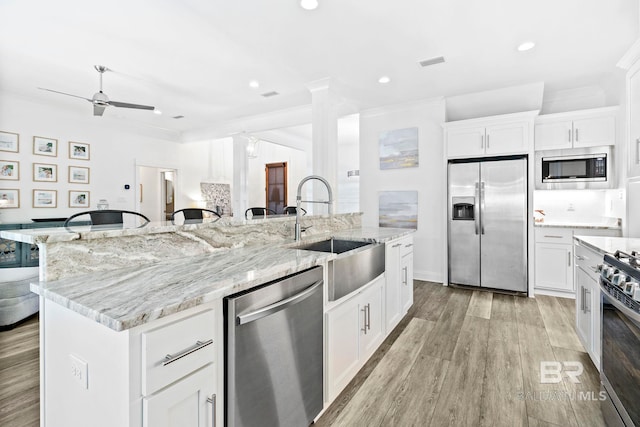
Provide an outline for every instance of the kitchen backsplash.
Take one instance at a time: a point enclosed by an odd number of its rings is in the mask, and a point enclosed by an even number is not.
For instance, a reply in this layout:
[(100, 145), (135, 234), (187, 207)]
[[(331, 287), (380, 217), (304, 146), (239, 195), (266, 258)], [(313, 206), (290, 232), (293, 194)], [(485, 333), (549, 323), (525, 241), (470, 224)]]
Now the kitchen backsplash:
[[(625, 199), (626, 195), (624, 189), (614, 189), (610, 190), (562, 190), (534, 191), (534, 210), (543, 210), (545, 222), (563, 222), (580, 224), (584, 223), (595, 224), (609, 223), (612, 219), (625, 218)], [(534, 215), (537, 219), (539, 214)]]

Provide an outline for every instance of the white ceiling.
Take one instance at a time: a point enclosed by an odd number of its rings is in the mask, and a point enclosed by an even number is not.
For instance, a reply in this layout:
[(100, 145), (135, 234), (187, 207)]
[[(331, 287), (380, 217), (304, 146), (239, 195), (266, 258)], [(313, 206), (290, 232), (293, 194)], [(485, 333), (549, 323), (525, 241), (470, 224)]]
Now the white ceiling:
[[(397, 0), (321, 0), (317, 11), (301, 10), (297, 0), (119, 0), (102, 1), (78, 0), (1, 0), (0, 5), (0, 93), (14, 94), (90, 117), (93, 110), (87, 101), (35, 89), (44, 87), (89, 98), (98, 90), (98, 74), (92, 66), (101, 63), (114, 71), (104, 75), (104, 91), (112, 100), (156, 106), (165, 114), (110, 107), (104, 114), (121, 121), (186, 133), (195, 131), (201, 136), (220, 128), (238, 131), (260, 129), (232, 129), (239, 118), (310, 104), (309, 82), (328, 77), (354, 111), (413, 100), (456, 95), (542, 81), (547, 90), (563, 90), (602, 83), (615, 69), (615, 64), (638, 36), (638, 0)], [(443, 55), (447, 63), (421, 69), (417, 61)], [(527, 39), (538, 43), (533, 51), (518, 53), (516, 46)], [(389, 75), (393, 81), (385, 86), (378, 83), (380, 75)], [(247, 86), (252, 78), (262, 83), (258, 90)], [(280, 92), (276, 97), (264, 98), (259, 94), (270, 91)], [(171, 118), (176, 115), (185, 115), (181, 120)]]

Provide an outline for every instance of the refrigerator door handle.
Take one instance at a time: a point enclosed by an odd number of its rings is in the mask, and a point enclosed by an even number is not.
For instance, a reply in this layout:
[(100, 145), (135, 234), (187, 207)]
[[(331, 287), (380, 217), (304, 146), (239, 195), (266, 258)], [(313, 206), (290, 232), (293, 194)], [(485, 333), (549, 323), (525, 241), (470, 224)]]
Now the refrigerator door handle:
[(474, 218), (475, 234), (478, 235), (479, 233), (479, 223), (480, 219), (479, 214), (479, 207), (478, 205), (480, 197), (479, 188), (479, 184), (477, 181), (475, 184), (475, 192), (474, 213)]
[(485, 208), (485, 183), (481, 181), (480, 186), (480, 214), (481, 234), (483, 235), (485, 234), (484, 223), (484, 221), (482, 221), (482, 215), (484, 214)]

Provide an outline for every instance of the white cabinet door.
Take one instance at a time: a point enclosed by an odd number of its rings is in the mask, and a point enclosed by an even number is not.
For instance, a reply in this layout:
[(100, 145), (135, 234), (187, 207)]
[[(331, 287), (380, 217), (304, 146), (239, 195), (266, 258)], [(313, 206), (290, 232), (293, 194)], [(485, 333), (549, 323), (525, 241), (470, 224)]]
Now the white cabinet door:
[(563, 149), (572, 148), (573, 141), (572, 124), (571, 120), (562, 120), (564, 121), (559, 121), (540, 123), (535, 124), (534, 130), (535, 150)]
[(616, 141), (616, 121), (614, 116), (591, 117), (582, 119), (577, 119), (573, 121), (574, 142), (573, 148), (600, 146), (614, 145)]
[(588, 310), (591, 303), (590, 299), (591, 279), (587, 273), (581, 268), (575, 268), (576, 279), (576, 328), (577, 334), (586, 350), (588, 351), (592, 344), (592, 317)]
[(359, 309), (359, 298), (356, 296), (332, 309), (326, 314), (327, 322), (327, 336), (328, 394), (329, 400), (333, 400), (348, 383), (357, 372), (359, 368), (359, 337), (362, 320)]
[[(627, 125), (628, 129), (628, 177), (640, 176), (640, 61), (629, 71), (627, 78), (627, 88), (628, 106), (629, 110), (627, 114), (628, 121)], [(627, 147), (627, 144), (622, 145)]]
[(457, 129), (451, 129), (447, 131), (447, 153), (449, 157), (466, 157), (483, 155), (485, 151), (485, 128), (484, 127), (476, 127)]
[(379, 278), (373, 285), (363, 292), (360, 296), (359, 310), (360, 314), (360, 328), (359, 343), (360, 359), (363, 361), (369, 358), (377, 348), (384, 338), (385, 327), (383, 318), (384, 284), (384, 278)]
[(413, 251), (403, 254), (401, 261), (401, 284), (401, 292), (402, 314), (405, 315), (413, 304)]
[[(215, 409), (215, 373), (214, 364), (210, 364), (170, 386), (150, 396), (143, 398), (143, 427), (208, 427), (214, 425), (212, 420)], [(213, 402), (208, 402), (208, 398), (212, 398)]]
[(397, 325), (403, 316), (401, 299), (402, 301), (401, 289), (399, 285), (401, 281), (400, 250), (402, 243), (397, 240), (386, 243), (385, 264), (386, 290), (385, 295), (385, 330), (388, 335)]
[(599, 282), (592, 282), (592, 287), (590, 295), (590, 304), (588, 308), (591, 315), (592, 329), (592, 347), (591, 345), (592, 352), (591, 354), (595, 365), (600, 372), (601, 364), (601, 316), (600, 307), (601, 299)]
[(529, 151), (529, 139), (527, 133), (527, 127), (523, 122), (513, 123), (488, 126), (486, 129), (486, 141), (485, 146), (487, 155), (526, 153)]
[(574, 288), (573, 279), (572, 256), (572, 246), (568, 244), (535, 243), (535, 287), (555, 290), (567, 292), (573, 292)]

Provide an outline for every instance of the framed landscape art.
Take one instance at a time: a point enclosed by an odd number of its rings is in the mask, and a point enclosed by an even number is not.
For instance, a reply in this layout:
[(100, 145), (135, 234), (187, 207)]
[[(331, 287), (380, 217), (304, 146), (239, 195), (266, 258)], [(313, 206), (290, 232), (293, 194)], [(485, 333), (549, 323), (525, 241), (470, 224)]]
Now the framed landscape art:
[(53, 190), (33, 189), (33, 208), (57, 208), (57, 190)]
[(73, 142), (71, 140), (69, 143), (69, 159), (86, 160), (90, 160), (90, 145), (86, 143)]
[(0, 160), (0, 179), (7, 180), (19, 180), (19, 162), (11, 160)]
[(0, 208), (20, 208), (19, 189), (0, 189)]
[(57, 182), (57, 165), (50, 164), (34, 163), (33, 166), (33, 182)]
[(19, 134), (15, 133), (0, 131), (0, 151), (15, 152), (15, 153), (19, 152)]
[(89, 191), (79, 191), (69, 190), (69, 208), (88, 208), (90, 203), (90, 198)]
[(68, 182), (71, 183), (85, 184), (89, 184), (90, 180), (89, 177), (90, 171), (88, 167), (68, 166)]
[(53, 139), (35, 136), (33, 138), (33, 154), (46, 156), (57, 157), (57, 139)]

